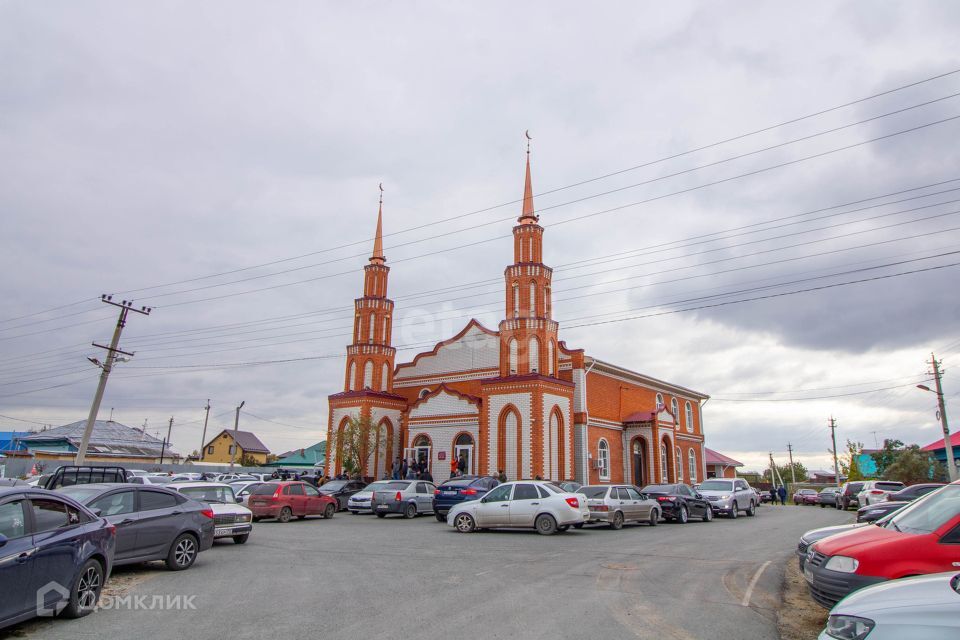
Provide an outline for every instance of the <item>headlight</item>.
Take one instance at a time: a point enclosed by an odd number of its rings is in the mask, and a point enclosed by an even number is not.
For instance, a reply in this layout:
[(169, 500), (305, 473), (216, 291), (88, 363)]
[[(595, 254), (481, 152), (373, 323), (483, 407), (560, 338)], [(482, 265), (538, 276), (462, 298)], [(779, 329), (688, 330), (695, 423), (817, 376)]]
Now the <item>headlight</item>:
[(828, 561), (825, 566), (826, 569), (844, 573), (854, 573), (860, 563), (854, 558), (843, 556), (833, 556)]
[(238, 517), (238, 521), (243, 522), (247, 522), (251, 520), (251, 515), (249, 514), (243, 514)]
[(723, 501), (730, 499), (731, 496), (729, 495), (722, 495), (721, 497), (720, 495), (720, 500), (725, 500)]
[(852, 616), (842, 615), (831, 615), (828, 620), (826, 632), (830, 637), (842, 640), (862, 640), (867, 637), (874, 627), (876, 623), (869, 619)]

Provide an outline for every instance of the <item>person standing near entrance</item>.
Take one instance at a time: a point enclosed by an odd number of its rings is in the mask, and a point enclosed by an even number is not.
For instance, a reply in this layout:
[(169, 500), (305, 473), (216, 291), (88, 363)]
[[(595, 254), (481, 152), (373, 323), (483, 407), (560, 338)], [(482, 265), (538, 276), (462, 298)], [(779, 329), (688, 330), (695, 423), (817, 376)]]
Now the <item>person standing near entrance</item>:
[(467, 460), (465, 452), (461, 452), (459, 458), (456, 463), (458, 472), (462, 476), (466, 474), (467, 470)]
[(507, 482), (507, 478), (503, 470), (502, 469), (498, 471), (498, 473), (497, 478), (498, 482), (503, 483)]

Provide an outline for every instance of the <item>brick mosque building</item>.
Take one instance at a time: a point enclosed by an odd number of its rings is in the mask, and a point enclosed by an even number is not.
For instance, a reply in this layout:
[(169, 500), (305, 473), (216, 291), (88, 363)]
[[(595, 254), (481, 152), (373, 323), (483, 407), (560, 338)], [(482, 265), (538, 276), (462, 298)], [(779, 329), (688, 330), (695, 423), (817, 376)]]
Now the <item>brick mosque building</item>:
[[(504, 270), (505, 315), (495, 331), (472, 319), (460, 332), (407, 362), (396, 364), (391, 339), (394, 302), (388, 298), (388, 274), (382, 243), (382, 197), (378, 215), (373, 254), (364, 268), (363, 296), (356, 299), (353, 343), (348, 346), (343, 391), (329, 396), (328, 443), (351, 417), (368, 417), (384, 436), (384, 446), (371, 453), (365, 477), (383, 478), (397, 455), (427, 462), (437, 483), (449, 478), (452, 460), (465, 456), (469, 474), (492, 475), (502, 469), (510, 480), (537, 477), (591, 483), (697, 482), (707, 477), (701, 409), (708, 395), (589, 356), (584, 349), (568, 347), (559, 337), (559, 325), (552, 315), (551, 268), (543, 262), (544, 230), (534, 209), (528, 144), (522, 213), (513, 229), (514, 262)], [(332, 446), (325, 462), (328, 476), (342, 472), (342, 463)]]

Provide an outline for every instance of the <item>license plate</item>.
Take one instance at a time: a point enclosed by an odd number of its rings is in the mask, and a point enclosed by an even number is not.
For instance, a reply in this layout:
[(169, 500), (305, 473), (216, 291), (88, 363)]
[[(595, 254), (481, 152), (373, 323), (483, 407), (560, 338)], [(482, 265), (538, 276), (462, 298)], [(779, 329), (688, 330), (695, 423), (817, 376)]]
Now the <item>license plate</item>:
[(215, 536), (224, 536), (232, 534), (230, 529), (220, 528), (222, 529), (215, 529)]
[(377, 505), (377, 509), (380, 510), (385, 510), (389, 507), (387, 505), (381, 504), (379, 505)]
[(454, 491), (443, 491), (442, 490), (441, 495), (448, 496), (456, 496), (458, 492)]
[(812, 584), (814, 582), (814, 578), (813, 573), (808, 564), (805, 564), (803, 574), (804, 572), (804, 577), (808, 583)]

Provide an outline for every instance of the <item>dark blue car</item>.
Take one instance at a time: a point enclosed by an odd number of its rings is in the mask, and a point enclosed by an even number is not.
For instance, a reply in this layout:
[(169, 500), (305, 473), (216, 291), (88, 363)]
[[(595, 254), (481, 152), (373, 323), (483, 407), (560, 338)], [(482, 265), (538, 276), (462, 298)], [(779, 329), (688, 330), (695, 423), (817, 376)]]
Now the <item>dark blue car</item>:
[(498, 480), (492, 477), (462, 476), (448, 480), (437, 487), (432, 503), (436, 519), (441, 522), (445, 522), (447, 514), (452, 507), (462, 502), (480, 499), (489, 491), (499, 484)]
[(112, 566), (115, 548), (115, 527), (70, 498), (46, 490), (20, 486), (0, 487), (0, 629), (37, 616), (62, 615), (68, 617), (81, 617), (93, 611)]

